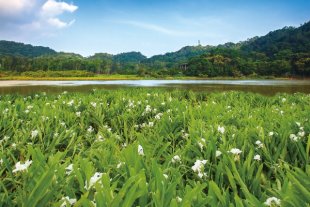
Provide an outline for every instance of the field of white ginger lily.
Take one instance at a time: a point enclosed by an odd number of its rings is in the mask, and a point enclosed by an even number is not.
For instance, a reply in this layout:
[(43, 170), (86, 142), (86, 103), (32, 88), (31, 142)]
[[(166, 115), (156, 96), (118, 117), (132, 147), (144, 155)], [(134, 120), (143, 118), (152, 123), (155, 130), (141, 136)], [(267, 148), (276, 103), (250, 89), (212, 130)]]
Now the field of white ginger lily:
[(89, 93), (35, 94), (30, 96), (6, 95), (0, 97), (0, 206), (168, 206), (310, 206), (310, 168), (309, 161), (310, 139), (310, 96), (305, 94), (281, 94), (271, 97), (256, 94), (239, 92), (211, 93), (149, 89), (124, 89), (120, 90), (96, 90)]

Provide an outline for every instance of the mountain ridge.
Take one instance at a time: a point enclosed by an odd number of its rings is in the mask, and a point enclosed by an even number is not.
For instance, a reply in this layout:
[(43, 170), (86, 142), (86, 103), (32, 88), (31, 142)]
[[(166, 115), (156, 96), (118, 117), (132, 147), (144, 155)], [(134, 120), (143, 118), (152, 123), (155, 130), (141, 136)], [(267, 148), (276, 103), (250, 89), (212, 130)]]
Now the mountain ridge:
[[(145, 59), (149, 62), (153, 62), (159, 60), (166, 59), (169, 61), (175, 61), (184, 60), (184, 56), (191, 58), (192, 57), (200, 55), (211, 50), (215, 48), (227, 48), (240, 47), (245, 50), (259, 50), (259, 46), (256, 44), (268, 44), (268, 42), (262, 40), (280, 32), (287, 31), (294, 32), (297, 28), (301, 28), (306, 26), (310, 27), (310, 22), (306, 22), (299, 27), (286, 26), (281, 29), (274, 30), (262, 36), (256, 36), (244, 41), (236, 42), (238, 43), (228, 42), (223, 44), (215, 45), (206, 45), (204, 46), (200, 45), (192, 46), (188, 45), (183, 47), (176, 51), (172, 52), (168, 52), (161, 54), (154, 55), (148, 58), (139, 51), (134, 51), (124, 52), (116, 54), (112, 54), (100, 52), (86, 57), (76, 53), (57, 51), (49, 47), (41, 46), (36, 46), (20, 42), (10, 41), (4, 40), (0, 40), (0, 55), (18, 55), (26, 57), (37, 57), (46, 55), (67, 54), (74, 54), (79, 55), (85, 58), (93, 58), (100, 54), (106, 54), (107, 56), (116, 57), (123, 56), (129, 54), (136, 54), (140, 53), (140, 61)], [(15, 46), (25, 47), (25, 51), (23, 52), (11, 50), (17, 47)], [(40, 50), (36, 52), (34, 56), (30, 53), (36, 50)], [(309, 44), (307, 44), (307, 49), (310, 48)], [(310, 36), (309, 32), (308, 35), (310, 39)]]

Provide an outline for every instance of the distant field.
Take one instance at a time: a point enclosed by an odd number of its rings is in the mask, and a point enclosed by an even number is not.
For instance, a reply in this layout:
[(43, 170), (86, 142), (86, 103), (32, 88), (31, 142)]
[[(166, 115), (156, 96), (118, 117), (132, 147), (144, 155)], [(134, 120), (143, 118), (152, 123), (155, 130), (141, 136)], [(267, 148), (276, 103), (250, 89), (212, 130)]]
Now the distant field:
[(34, 94), (30, 96), (6, 95), (0, 97), (0, 206), (79, 206), (274, 206), (310, 206), (310, 168), (309, 161), (310, 139), (310, 96), (298, 93), (290, 95), (284, 94), (268, 97), (250, 93), (235, 92), (219, 93), (197, 93), (185, 91), (169, 91), (154, 89), (123, 89), (119, 90), (94, 90), (89, 93)]

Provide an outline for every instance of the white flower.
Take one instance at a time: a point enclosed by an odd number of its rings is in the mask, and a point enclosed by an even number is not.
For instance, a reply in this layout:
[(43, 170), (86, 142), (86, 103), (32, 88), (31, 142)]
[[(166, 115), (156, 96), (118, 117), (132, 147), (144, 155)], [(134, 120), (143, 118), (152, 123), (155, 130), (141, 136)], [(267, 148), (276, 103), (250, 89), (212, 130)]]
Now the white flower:
[(239, 155), (242, 151), (240, 149), (236, 148), (232, 148), (229, 152), (235, 155)]
[(200, 148), (201, 151), (203, 151), (203, 148), (206, 141), (204, 138), (201, 138), (201, 141), (198, 142), (198, 144)]
[(253, 159), (257, 161), (260, 161), (261, 160), (261, 156), (257, 154), (256, 154)]
[(183, 138), (186, 139), (189, 137), (189, 134), (184, 132), (182, 135)]
[(301, 123), (299, 122), (295, 122), (298, 127), (300, 127)]
[(171, 162), (174, 163), (181, 162), (181, 159), (179, 155), (175, 155), (172, 159)]
[(216, 157), (217, 157), (221, 156), (222, 152), (218, 150), (216, 152)]
[(3, 163), (3, 159), (0, 159), (0, 165), (4, 164)]
[(168, 179), (168, 175), (167, 174), (163, 174), (163, 176), (166, 178), (164, 179)]
[(295, 134), (290, 134), (290, 136), (289, 136), (291, 140), (292, 141), (297, 142), (299, 140), (299, 136), (298, 138)]
[(259, 147), (257, 148), (262, 148), (263, 147), (263, 143), (259, 140), (258, 140), (254, 143)]
[(72, 173), (73, 169), (73, 164), (70, 164), (69, 166), (65, 168), (66, 170), (66, 174), (69, 175)]
[(143, 147), (140, 145), (138, 145), (138, 154), (142, 156), (144, 156), (144, 154)]
[(263, 203), (268, 206), (272, 206), (272, 204), (274, 204), (278, 206), (282, 205), (281, 204), (281, 200), (275, 197), (271, 197), (267, 199), (267, 200)]
[(149, 122), (148, 125), (149, 127), (153, 127), (154, 126), (154, 122)]
[(145, 113), (148, 113), (152, 111), (151, 106), (149, 105), (147, 105), (145, 109)]
[(76, 111), (76, 116), (79, 117), (81, 116), (81, 112), (79, 110), (77, 113)]
[(203, 173), (204, 167), (204, 166), (207, 162), (207, 160), (196, 160), (196, 162), (195, 162), (193, 167), (192, 165), (192, 170), (197, 173), (199, 174), (197, 175), (201, 178), (204, 176), (206, 176), (206, 173)]
[(21, 162), (17, 162), (15, 165), (15, 168), (12, 172), (14, 173), (19, 171), (23, 171), (27, 170), (27, 168), (31, 165), (32, 161), (30, 160), (26, 160), (24, 164), (21, 164)]
[(33, 107), (34, 106), (30, 105), (28, 106), (27, 107), (28, 111), (29, 110), (33, 108)]
[(88, 133), (92, 133), (94, 130), (95, 129), (91, 126), (89, 126), (89, 128), (87, 130)]
[(89, 183), (89, 185), (87, 181), (85, 182), (85, 186), (84, 186), (86, 190), (88, 190), (96, 183), (100, 180), (103, 174), (103, 173), (96, 172), (90, 179)]
[(123, 164), (124, 166), (125, 162), (124, 162), (119, 162), (117, 165), (118, 170)]
[(24, 111), (27, 115), (30, 111), (28, 109)]
[(303, 131), (299, 131), (297, 135), (301, 137), (304, 137), (305, 136), (305, 132)]
[(161, 115), (162, 116), (164, 115), (162, 113), (158, 113), (155, 117), (155, 119), (160, 120), (161, 119)]
[(43, 116), (41, 116), (42, 120), (45, 121), (49, 120), (49, 117)]
[(90, 103), (95, 109), (97, 105), (97, 103), (93, 102)]
[(223, 135), (225, 131), (225, 130), (224, 126), (218, 126), (218, 132), (222, 133)]
[(180, 203), (182, 202), (182, 198), (178, 196), (177, 195), (176, 200), (179, 204)]
[(100, 135), (99, 134), (95, 141), (97, 142), (101, 142), (104, 141), (104, 138)]
[(286, 100), (286, 98), (282, 98), (282, 102), (285, 102)]
[(60, 199), (64, 201), (61, 205), (60, 207), (65, 207), (67, 203), (71, 205), (75, 204), (77, 201), (77, 199), (73, 198), (69, 198), (67, 195), (66, 197), (62, 197), (64, 198)]
[(274, 132), (269, 132), (268, 134), (269, 136), (273, 136), (274, 134)]
[(38, 135), (38, 130), (33, 130), (31, 133), (31, 138), (36, 138)]
[(72, 100), (66, 104), (69, 106), (72, 106), (74, 104), (74, 100)]

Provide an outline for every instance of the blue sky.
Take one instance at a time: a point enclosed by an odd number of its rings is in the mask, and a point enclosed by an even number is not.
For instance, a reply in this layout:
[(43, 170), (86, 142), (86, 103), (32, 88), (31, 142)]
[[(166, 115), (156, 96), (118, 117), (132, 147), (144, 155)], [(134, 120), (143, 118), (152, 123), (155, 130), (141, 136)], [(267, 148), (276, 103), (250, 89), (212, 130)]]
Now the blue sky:
[(91, 1), (77, 0), (0, 0), (0, 39), (18, 41), (38, 45), (47, 46), (59, 51), (73, 52), (88, 56), (98, 52), (105, 52), (113, 54), (132, 51), (139, 51), (148, 56), (175, 51), (186, 45), (196, 45), (199, 39), (202, 45), (214, 45), (245, 40), (252, 37), (265, 35), (270, 31), (287, 26), (297, 26), (310, 20), (310, 0), (193, 0), (95, 0)]

